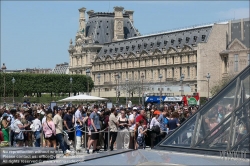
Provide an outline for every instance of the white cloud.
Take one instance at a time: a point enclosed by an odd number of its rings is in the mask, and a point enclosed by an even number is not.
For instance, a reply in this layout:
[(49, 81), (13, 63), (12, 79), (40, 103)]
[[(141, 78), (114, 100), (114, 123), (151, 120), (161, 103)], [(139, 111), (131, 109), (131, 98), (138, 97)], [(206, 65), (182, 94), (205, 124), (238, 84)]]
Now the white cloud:
[(238, 19), (245, 18), (249, 18), (249, 8), (238, 8), (236, 9), (231, 9), (227, 11), (222, 11), (218, 13), (220, 18), (227, 19)]

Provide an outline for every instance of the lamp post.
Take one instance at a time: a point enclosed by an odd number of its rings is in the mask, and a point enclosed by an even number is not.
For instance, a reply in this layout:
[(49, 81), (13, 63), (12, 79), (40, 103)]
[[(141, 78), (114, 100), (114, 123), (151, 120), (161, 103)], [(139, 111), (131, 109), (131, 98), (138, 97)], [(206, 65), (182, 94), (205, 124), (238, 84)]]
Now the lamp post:
[(5, 72), (7, 68), (6, 67), (4, 62), (1, 68), (3, 73), (4, 79), (4, 106), (5, 104), (5, 88), (6, 90), (5, 85), (6, 87), (5, 82)]
[[(87, 95), (89, 95), (89, 81), (87, 77)], [(90, 69), (86, 69), (86, 73), (88, 77), (90, 73)]]
[(182, 97), (184, 92), (183, 85), (184, 75), (182, 73), (180, 77), (181, 89), (181, 95)]
[(126, 108), (128, 105), (127, 99), (128, 87), (128, 81), (129, 81), (127, 77), (126, 79)]
[(208, 82), (208, 101), (209, 99), (209, 84), (210, 74), (208, 73), (206, 77)]
[(160, 83), (160, 107), (162, 103), (162, 89), (161, 84), (162, 74), (159, 75)]
[(72, 88), (72, 80), (73, 80), (71, 76), (70, 78), (70, 95), (68, 96), (71, 96)]
[(100, 73), (98, 73), (97, 77), (99, 86), (99, 90), (98, 95), (100, 98), (100, 76), (101, 78)]
[(142, 83), (141, 87), (142, 91), (142, 105), (144, 108), (144, 96), (143, 85), (144, 73), (142, 73), (141, 77)]
[(12, 80), (13, 86), (13, 106), (15, 102), (14, 99), (14, 87), (15, 81), (14, 76)]

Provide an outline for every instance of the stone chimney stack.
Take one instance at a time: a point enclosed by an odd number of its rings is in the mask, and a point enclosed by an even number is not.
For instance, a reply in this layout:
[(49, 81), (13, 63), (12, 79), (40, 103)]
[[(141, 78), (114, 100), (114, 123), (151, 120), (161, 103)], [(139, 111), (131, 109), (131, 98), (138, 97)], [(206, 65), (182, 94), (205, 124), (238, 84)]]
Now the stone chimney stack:
[(88, 16), (88, 20), (93, 13), (94, 15), (94, 10), (89, 10), (91, 11), (87, 11)]
[(115, 15), (114, 20), (114, 39), (112, 40), (116, 41), (119, 40), (123, 40), (124, 38), (123, 22), (123, 9), (125, 8), (121, 7), (114, 7), (114, 11)]
[(80, 15), (79, 22), (79, 31), (84, 32), (85, 32), (85, 26), (86, 28), (85, 23), (86, 19), (85, 18), (85, 14), (86, 8), (82, 7), (84, 8), (80, 8), (79, 11)]
[(125, 13), (126, 14), (130, 15), (129, 16), (129, 20), (130, 19), (132, 23), (134, 23), (133, 19), (133, 15), (134, 11), (130, 10), (126, 10)]

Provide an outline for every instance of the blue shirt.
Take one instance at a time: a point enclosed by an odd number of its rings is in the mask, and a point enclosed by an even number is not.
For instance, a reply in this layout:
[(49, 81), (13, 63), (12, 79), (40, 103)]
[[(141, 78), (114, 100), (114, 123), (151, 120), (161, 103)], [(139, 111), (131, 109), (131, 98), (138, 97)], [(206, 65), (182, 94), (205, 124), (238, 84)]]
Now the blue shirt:
[(80, 125), (77, 124), (76, 127), (76, 136), (81, 137), (82, 137), (82, 131), (79, 129), (81, 128)]
[[(95, 112), (93, 111), (90, 115), (90, 119), (93, 119), (94, 124), (97, 130), (100, 129), (99, 115)], [(91, 124), (90, 129), (93, 130), (94, 130), (93, 126)]]
[(164, 121), (165, 117), (161, 114), (158, 119), (158, 122), (159, 120), (161, 130), (164, 131), (166, 130), (165, 119)]

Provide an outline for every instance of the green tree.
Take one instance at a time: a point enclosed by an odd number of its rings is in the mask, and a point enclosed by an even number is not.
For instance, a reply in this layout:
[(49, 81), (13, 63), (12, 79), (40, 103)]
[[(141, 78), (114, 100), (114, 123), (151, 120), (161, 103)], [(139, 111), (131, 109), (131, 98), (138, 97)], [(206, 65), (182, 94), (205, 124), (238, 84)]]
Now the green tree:
[[(41, 93), (58, 93), (56, 94), (63, 93), (67, 93), (67, 95), (70, 91), (75, 93), (82, 92), (86, 92), (87, 90), (87, 85), (89, 82), (89, 87), (90, 91), (94, 86), (94, 81), (89, 77), (85, 75), (76, 75), (54, 74), (47, 74), (15, 73), (1, 73), (0, 78), (1, 79), (0, 84), (0, 93), (2, 97), (4, 93), (4, 78), (5, 80), (5, 96), (12, 96), (13, 92), (13, 87), (12, 78), (15, 78), (14, 89), (15, 95), (17, 98), (20, 94), (29, 96), (33, 93), (37, 93), (37, 96), (41, 96)], [(71, 85), (70, 83), (70, 76), (73, 80)]]
[(211, 87), (210, 92), (212, 95), (212, 96), (216, 95), (219, 91), (227, 85), (235, 76), (234, 74), (231, 74), (226, 77), (218, 81)]

